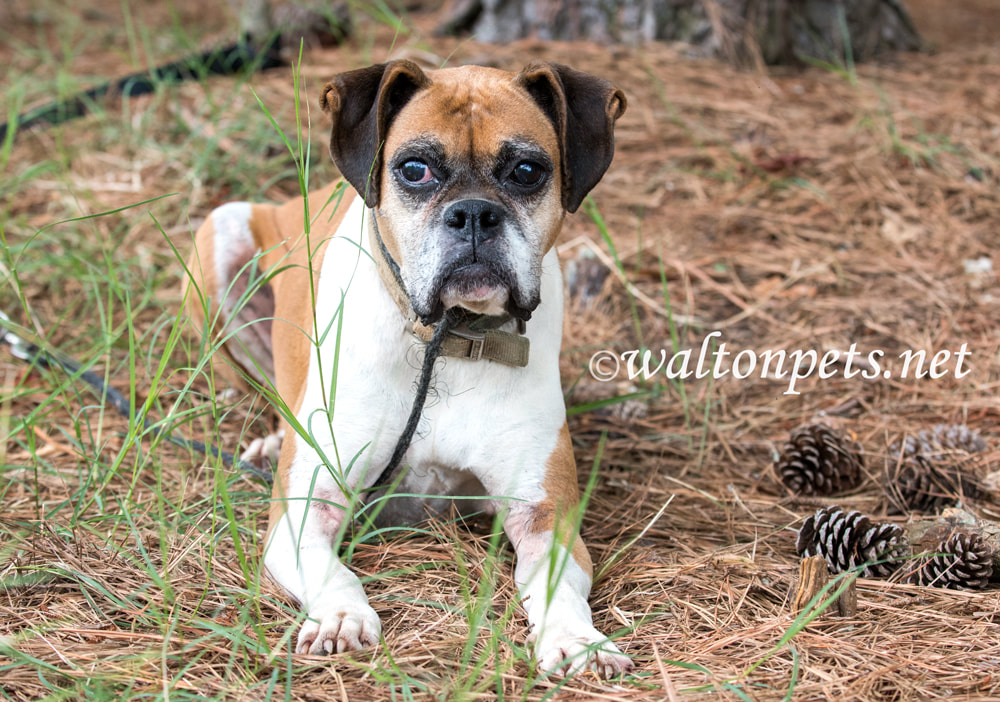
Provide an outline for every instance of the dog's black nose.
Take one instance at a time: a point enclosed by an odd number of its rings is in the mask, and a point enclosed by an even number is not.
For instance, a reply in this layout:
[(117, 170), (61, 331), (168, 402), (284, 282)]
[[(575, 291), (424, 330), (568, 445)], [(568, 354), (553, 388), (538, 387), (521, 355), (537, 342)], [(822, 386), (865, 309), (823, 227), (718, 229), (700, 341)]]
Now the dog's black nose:
[(492, 238), (501, 232), (504, 216), (504, 211), (501, 205), (490, 201), (478, 199), (466, 199), (454, 203), (445, 210), (444, 219), (445, 225), (457, 236), (463, 240), (472, 243), (474, 247)]

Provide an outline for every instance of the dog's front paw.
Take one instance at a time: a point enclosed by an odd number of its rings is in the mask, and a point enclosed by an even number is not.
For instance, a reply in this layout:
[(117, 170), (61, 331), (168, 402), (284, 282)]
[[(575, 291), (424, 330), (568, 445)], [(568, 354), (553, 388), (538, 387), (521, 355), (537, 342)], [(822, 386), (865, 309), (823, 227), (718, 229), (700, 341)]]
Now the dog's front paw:
[(366, 603), (357, 602), (343, 607), (334, 607), (311, 613), (299, 633), (296, 652), (317, 655), (328, 654), (361, 649), (374, 646), (378, 643), (381, 631), (380, 621), (374, 610)]
[(553, 675), (571, 675), (584, 670), (590, 670), (607, 680), (620, 674), (630, 672), (634, 667), (632, 661), (620, 652), (616, 646), (592, 626), (581, 624), (575, 627), (567, 625), (554, 625), (535, 640), (534, 648), (535, 656), (540, 670)]

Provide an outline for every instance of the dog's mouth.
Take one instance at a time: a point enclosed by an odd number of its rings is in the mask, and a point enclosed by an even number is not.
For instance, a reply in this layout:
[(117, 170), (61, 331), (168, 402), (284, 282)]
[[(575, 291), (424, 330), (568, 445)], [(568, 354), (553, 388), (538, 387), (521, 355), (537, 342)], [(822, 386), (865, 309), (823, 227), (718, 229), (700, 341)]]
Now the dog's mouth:
[(475, 262), (456, 269), (445, 279), (441, 287), (439, 298), (443, 308), (462, 307), (476, 314), (499, 315), (504, 313), (510, 294), (510, 286), (491, 266), (479, 262)]
[(530, 295), (524, 295), (524, 291), (518, 287), (514, 273), (494, 257), (481, 257), (475, 260), (468, 251), (466, 255), (456, 252), (451, 262), (440, 267), (431, 284), (423, 288), (424, 295), (411, 295), (411, 307), (423, 324), (430, 325), (439, 321), (447, 309), (462, 308), (474, 314), (490, 316), (501, 316), (505, 314), (525, 321), (529, 320), (540, 300), (537, 289)]

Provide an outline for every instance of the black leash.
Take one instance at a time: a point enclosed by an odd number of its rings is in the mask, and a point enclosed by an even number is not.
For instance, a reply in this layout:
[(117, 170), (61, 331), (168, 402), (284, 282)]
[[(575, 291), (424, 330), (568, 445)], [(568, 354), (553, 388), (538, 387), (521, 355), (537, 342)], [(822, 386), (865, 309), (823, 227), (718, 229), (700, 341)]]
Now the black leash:
[(247, 38), (224, 47), (210, 50), (147, 70), (126, 76), (113, 82), (106, 82), (67, 98), (47, 104), (18, 116), (13, 123), (0, 124), (0, 144), (4, 143), (10, 130), (18, 131), (42, 124), (60, 124), (84, 115), (101, 99), (109, 97), (131, 97), (155, 92), (156, 86), (168, 82), (181, 82), (211, 75), (229, 75), (245, 70), (249, 72), (269, 69), (286, 65), (280, 57), (280, 35), (276, 33), (267, 41), (259, 45)]
[[(48, 369), (60, 368), (71, 375), (75, 375), (93, 389), (102, 402), (110, 402), (121, 416), (132, 417), (132, 408), (128, 399), (115, 389), (105, 384), (101, 378), (91, 371), (82, 370), (82, 366), (71, 359), (45, 351), (35, 344), (26, 341), (0, 326), (0, 341), (9, 345), (13, 355), (29, 363)], [(143, 414), (142, 422), (144, 429), (157, 437), (161, 437), (175, 445), (205, 455), (218, 458), (227, 466), (236, 468), (270, 485), (273, 480), (271, 473), (258, 467), (251, 463), (238, 459), (232, 454), (213, 445), (180, 437), (159, 426)]]
[(442, 343), (449, 330), (461, 324), (466, 313), (460, 307), (447, 310), (435, 328), (432, 338), (427, 342), (420, 376), (411, 412), (404, 430), (398, 440), (390, 460), (371, 487), (375, 489), (382, 487), (388, 482), (399, 465), (411, 442), (421, 415), (429, 389), (434, 365), (440, 354)]

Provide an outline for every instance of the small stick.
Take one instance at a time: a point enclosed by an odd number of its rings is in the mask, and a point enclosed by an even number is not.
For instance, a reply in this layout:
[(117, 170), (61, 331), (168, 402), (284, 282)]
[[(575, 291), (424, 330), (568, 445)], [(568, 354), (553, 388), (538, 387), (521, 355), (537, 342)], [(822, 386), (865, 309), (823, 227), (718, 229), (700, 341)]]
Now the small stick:
[[(830, 581), (830, 576), (826, 560), (823, 556), (819, 555), (801, 559), (798, 587), (793, 602), (793, 608), (795, 612), (802, 612), (813, 599)], [(852, 579), (847, 588), (836, 599), (836, 610), (838, 615), (845, 617), (853, 616), (857, 611), (857, 596), (855, 580)]]

